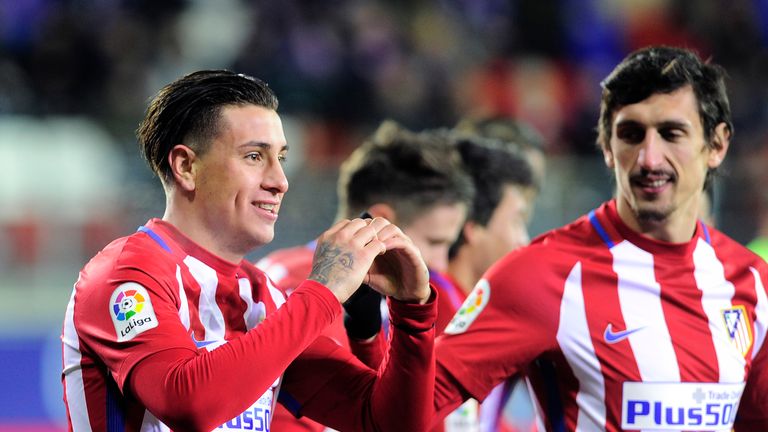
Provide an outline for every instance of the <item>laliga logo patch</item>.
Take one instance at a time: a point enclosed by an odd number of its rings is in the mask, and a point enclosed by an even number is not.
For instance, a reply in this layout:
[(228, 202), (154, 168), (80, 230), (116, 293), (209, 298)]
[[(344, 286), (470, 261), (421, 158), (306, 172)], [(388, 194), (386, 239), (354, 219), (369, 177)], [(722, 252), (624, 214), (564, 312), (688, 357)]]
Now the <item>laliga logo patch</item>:
[(465, 332), (488, 303), (490, 296), (490, 286), (486, 279), (481, 279), (456, 313), (446, 328), (444, 333), (449, 334), (457, 334)]
[(753, 340), (750, 322), (747, 315), (746, 308), (742, 305), (741, 305), (722, 310), (722, 314), (729, 337), (732, 344), (740, 352), (742, 356), (746, 356), (752, 346)]
[(133, 282), (121, 284), (113, 293), (110, 300), (110, 313), (116, 332), (118, 342), (124, 342), (132, 339), (137, 335), (149, 329), (157, 327), (158, 323), (148, 294), (145, 288), (138, 284)]

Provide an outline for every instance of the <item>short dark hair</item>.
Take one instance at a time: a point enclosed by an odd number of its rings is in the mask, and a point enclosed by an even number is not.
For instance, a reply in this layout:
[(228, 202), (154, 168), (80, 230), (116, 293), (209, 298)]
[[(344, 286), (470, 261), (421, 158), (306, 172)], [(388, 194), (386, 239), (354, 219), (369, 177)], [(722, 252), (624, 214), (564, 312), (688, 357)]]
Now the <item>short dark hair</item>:
[[(476, 135), (458, 133), (454, 134), (454, 144), (462, 158), (465, 169), (472, 177), (475, 188), (478, 192), (475, 196), (468, 219), (481, 225), (486, 226), (502, 199), (505, 187), (510, 186), (517, 186), (523, 188), (535, 188), (535, 184), (532, 167), (522, 152), (507, 145), (505, 141), (489, 139)], [(452, 246), (449, 255), (454, 256), (465, 240), (461, 233), (459, 237)]]
[(508, 116), (498, 115), (488, 116), (471, 116), (463, 118), (458, 122), (454, 129), (457, 134), (476, 135), (483, 138), (495, 140), (498, 144), (515, 152), (526, 159), (533, 174), (533, 182), (530, 186), (538, 190), (542, 188), (544, 172), (537, 171), (535, 160), (539, 159), (543, 160), (545, 156), (545, 139), (538, 131), (527, 123)]
[(701, 121), (708, 146), (712, 146), (711, 138), (717, 125), (725, 123), (731, 135), (733, 134), (730, 106), (726, 90), (724, 69), (718, 65), (702, 61), (697, 54), (687, 49), (664, 46), (655, 46), (638, 50), (628, 55), (601, 83), (602, 93), (600, 116), (598, 123), (598, 146), (607, 150), (611, 139), (613, 115), (620, 107), (639, 102), (657, 93), (670, 93), (690, 84), (697, 99)]
[(149, 104), (144, 118), (136, 132), (141, 151), (152, 170), (165, 182), (170, 182), (172, 176), (167, 156), (176, 144), (185, 144), (201, 155), (207, 151), (211, 140), (219, 131), (220, 114), (222, 107), (233, 105), (239, 106), (252, 104), (274, 110), (278, 108), (278, 100), (268, 85), (259, 79), (225, 70), (202, 70), (185, 75), (162, 88), (153, 98)]
[(393, 121), (384, 121), (375, 132), (342, 163), (338, 183), (339, 217), (354, 217), (360, 212), (377, 203), (386, 203), (396, 211), (399, 225), (408, 225), (426, 208), (436, 205), (462, 203), (470, 207), (475, 191), (469, 175), (465, 172), (459, 155), (451, 145), (447, 131), (428, 131), (417, 133), (406, 130)]
[(544, 139), (539, 132), (526, 123), (507, 116), (496, 115), (492, 116), (478, 116), (462, 118), (453, 129), (459, 133), (474, 134), (483, 137), (502, 141), (513, 147), (517, 147), (525, 151), (533, 150), (541, 152), (545, 151)]

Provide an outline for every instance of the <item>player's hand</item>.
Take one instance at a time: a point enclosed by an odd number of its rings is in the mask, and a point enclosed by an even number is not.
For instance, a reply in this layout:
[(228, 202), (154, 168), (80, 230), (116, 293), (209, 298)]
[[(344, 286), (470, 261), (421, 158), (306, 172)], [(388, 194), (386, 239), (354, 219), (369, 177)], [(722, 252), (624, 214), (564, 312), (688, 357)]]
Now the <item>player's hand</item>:
[(380, 293), (402, 301), (411, 302), (426, 303), (431, 293), (428, 269), (419, 251), (410, 238), (403, 233), (398, 227), (379, 217), (371, 220), (371, 226), (377, 226), (377, 238), (386, 246), (386, 253), (376, 256), (364, 282)]
[(386, 252), (386, 244), (376, 237), (380, 229), (391, 224), (382, 218), (377, 222), (358, 218), (350, 220), (342, 220), (325, 232), (318, 238), (312, 265), (312, 270), (308, 278), (323, 284), (331, 290), (342, 303), (348, 299), (358, 288), (366, 277), (375, 257)]

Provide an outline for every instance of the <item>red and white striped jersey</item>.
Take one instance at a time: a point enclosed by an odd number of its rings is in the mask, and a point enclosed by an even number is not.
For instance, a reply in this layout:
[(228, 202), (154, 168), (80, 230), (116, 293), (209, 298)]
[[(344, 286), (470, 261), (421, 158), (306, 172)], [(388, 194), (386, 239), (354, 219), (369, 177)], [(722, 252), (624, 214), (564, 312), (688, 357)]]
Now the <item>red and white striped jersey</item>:
[[(410, 374), (390, 373), (382, 368), (382, 377), (321, 333), (341, 314), (341, 306), (332, 292), (317, 282), (304, 281), (287, 301), (262, 272), (246, 261), (232, 265), (192, 242), (168, 223), (154, 219), (131, 236), (114, 241), (88, 263), (81, 272), (68, 306), (62, 332), (64, 397), (71, 431), (169, 431), (169, 423), (177, 430), (199, 429), (268, 431), (278, 389), (280, 402), (295, 413), (306, 414), (341, 429), (364, 429), (365, 423), (388, 422), (383, 413), (395, 409), (402, 410), (401, 404), (422, 406), (432, 382), (432, 332), (426, 330), (434, 324), (435, 306), (390, 302), (393, 319), (399, 326), (394, 335), (388, 366), (401, 371), (406, 363), (419, 366)], [(420, 425), (426, 421), (425, 406), (396, 420)]]
[[(310, 275), (316, 243), (314, 241), (305, 245), (276, 250), (257, 262), (256, 267), (264, 271), (280, 290), (289, 295)], [(326, 430), (325, 426), (305, 417), (297, 418), (282, 406), (276, 406), (271, 427), (282, 432), (321, 432)], [(322, 333), (348, 349), (349, 345), (342, 319), (338, 319)]]
[(638, 234), (621, 222), (613, 200), (573, 223), (539, 237), (528, 247), (512, 252), (489, 269), (452, 320), (435, 348), (438, 362), (435, 406), (440, 416), (467, 396), (483, 399), (494, 386), (511, 376), (525, 375), (534, 393), (540, 430), (608, 431), (627, 430), (731, 430), (734, 423), (745, 430), (768, 430), (768, 350), (764, 343), (768, 323), (767, 266), (761, 259), (725, 235), (699, 222), (690, 242), (679, 244), (662, 243)]

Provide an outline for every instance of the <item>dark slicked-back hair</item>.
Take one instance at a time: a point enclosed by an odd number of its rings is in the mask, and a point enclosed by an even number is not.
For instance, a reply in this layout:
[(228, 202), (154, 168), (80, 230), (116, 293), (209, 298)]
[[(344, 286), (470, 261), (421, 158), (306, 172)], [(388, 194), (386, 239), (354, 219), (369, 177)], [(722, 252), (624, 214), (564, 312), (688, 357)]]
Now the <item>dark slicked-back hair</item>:
[(147, 109), (144, 119), (139, 126), (136, 133), (141, 150), (150, 167), (164, 183), (171, 184), (172, 175), (169, 164), (168, 157), (171, 150), (176, 144), (185, 144), (199, 155), (203, 155), (208, 149), (212, 138), (219, 133), (221, 109), (226, 106), (256, 105), (272, 110), (277, 110), (278, 101), (272, 90), (261, 80), (248, 76), (224, 70), (203, 70), (186, 75), (163, 87), (152, 99)]
[(629, 54), (611, 73), (601, 84), (603, 88), (600, 115), (598, 126), (598, 145), (604, 149), (609, 147), (611, 136), (613, 115), (621, 107), (641, 101), (657, 93), (671, 93), (690, 84), (696, 97), (707, 146), (713, 147), (712, 137), (715, 129), (720, 123), (725, 123), (732, 136), (733, 130), (729, 100), (726, 91), (724, 70), (718, 65), (704, 62), (692, 51), (675, 47), (657, 46), (642, 49)]
[(399, 226), (406, 226), (428, 208), (436, 205), (462, 203), (470, 208), (474, 193), (472, 181), (463, 168), (459, 155), (451, 145), (447, 131), (428, 131), (416, 133), (407, 130), (392, 121), (384, 121), (376, 132), (349, 156), (341, 166), (338, 185), (339, 207), (339, 218), (355, 217), (375, 203), (386, 203), (396, 211)]
[[(494, 212), (502, 200), (505, 187), (510, 186), (516, 186), (524, 189), (536, 187), (532, 168), (522, 151), (512, 148), (504, 141), (485, 138), (477, 135), (461, 133), (456, 133), (453, 138), (454, 144), (461, 157), (466, 170), (472, 178), (475, 187), (478, 192), (474, 198), (468, 219), (485, 227), (489, 222)], [(453, 257), (465, 240), (461, 232), (459, 238), (452, 246), (449, 255)]]

